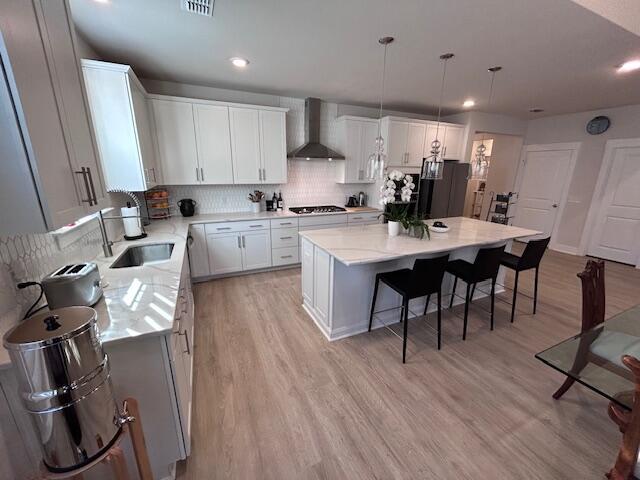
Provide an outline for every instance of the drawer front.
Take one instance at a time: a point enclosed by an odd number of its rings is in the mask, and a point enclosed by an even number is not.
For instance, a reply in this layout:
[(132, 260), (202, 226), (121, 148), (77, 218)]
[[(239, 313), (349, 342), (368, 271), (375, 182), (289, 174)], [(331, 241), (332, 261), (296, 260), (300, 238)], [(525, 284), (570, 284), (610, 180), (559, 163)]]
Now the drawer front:
[(239, 232), (270, 229), (270, 225), (269, 220), (257, 220), (253, 221), (223, 222), (205, 224), (205, 230), (207, 234)]
[(271, 220), (271, 228), (274, 229), (297, 227), (298, 227), (298, 218), (281, 218), (283, 219), (279, 219)]
[(352, 213), (348, 214), (348, 223), (377, 223), (380, 221), (378, 217), (381, 212), (366, 212), (364, 213)]
[(280, 266), (299, 263), (299, 252), (298, 247), (296, 242), (296, 246), (291, 247), (279, 248), (274, 248), (272, 251), (272, 260), (273, 266)]
[(347, 214), (333, 214), (331, 215), (312, 215), (299, 218), (299, 227), (307, 226), (326, 225), (330, 225), (347, 224)]
[(297, 246), (298, 242), (298, 227), (292, 227), (290, 228), (280, 228), (271, 230), (271, 242), (272, 248), (277, 248)]

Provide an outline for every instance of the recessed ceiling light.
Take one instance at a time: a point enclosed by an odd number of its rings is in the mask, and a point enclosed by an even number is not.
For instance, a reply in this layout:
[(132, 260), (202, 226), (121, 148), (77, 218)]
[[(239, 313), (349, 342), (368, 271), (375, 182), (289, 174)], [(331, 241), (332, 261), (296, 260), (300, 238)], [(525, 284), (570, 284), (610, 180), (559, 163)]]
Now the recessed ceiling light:
[(249, 63), (250, 62), (246, 59), (239, 57), (233, 57), (229, 59), (233, 65), (237, 67), (242, 68), (246, 67)]
[(475, 105), (475, 101), (471, 99), (468, 99), (463, 102), (463, 107), (468, 108), (472, 107)]
[(107, 4), (110, 3), (110, 0), (93, 0), (97, 3)]
[(529, 111), (531, 113), (539, 113), (544, 112), (544, 109), (536, 107), (532, 108), (530, 108)]
[(622, 65), (618, 67), (618, 73), (625, 73), (640, 69), (640, 59), (636, 59), (625, 62)]

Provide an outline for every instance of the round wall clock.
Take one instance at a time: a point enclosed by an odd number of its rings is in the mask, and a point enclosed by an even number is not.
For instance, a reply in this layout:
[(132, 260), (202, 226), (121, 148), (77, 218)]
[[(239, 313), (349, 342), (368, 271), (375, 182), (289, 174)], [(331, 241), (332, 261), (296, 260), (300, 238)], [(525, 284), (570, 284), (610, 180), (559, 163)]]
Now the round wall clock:
[(592, 135), (598, 135), (603, 133), (607, 131), (610, 126), (610, 119), (605, 116), (597, 116), (590, 120), (585, 128), (587, 132)]

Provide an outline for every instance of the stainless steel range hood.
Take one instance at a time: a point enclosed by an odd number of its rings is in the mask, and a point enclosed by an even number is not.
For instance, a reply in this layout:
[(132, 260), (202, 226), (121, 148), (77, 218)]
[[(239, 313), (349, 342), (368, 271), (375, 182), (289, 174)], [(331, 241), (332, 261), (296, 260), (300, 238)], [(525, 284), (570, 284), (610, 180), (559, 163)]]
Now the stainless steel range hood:
[(343, 155), (331, 149), (320, 143), (320, 99), (310, 97), (305, 99), (305, 143), (287, 154), (289, 158), (316, 159), (325, 159), (329, 160), (342, 159), (346, 159)]

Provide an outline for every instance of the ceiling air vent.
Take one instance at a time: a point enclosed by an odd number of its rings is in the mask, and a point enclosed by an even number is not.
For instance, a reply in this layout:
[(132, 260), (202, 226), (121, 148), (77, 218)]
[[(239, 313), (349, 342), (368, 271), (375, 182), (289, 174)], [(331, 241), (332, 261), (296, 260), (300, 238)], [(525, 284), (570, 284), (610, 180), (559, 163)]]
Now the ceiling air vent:
[(181, 6), (183, 10), (193, 13), (205, 16), (212, 16), (214, 7), (214, 0), (181, 0)]

